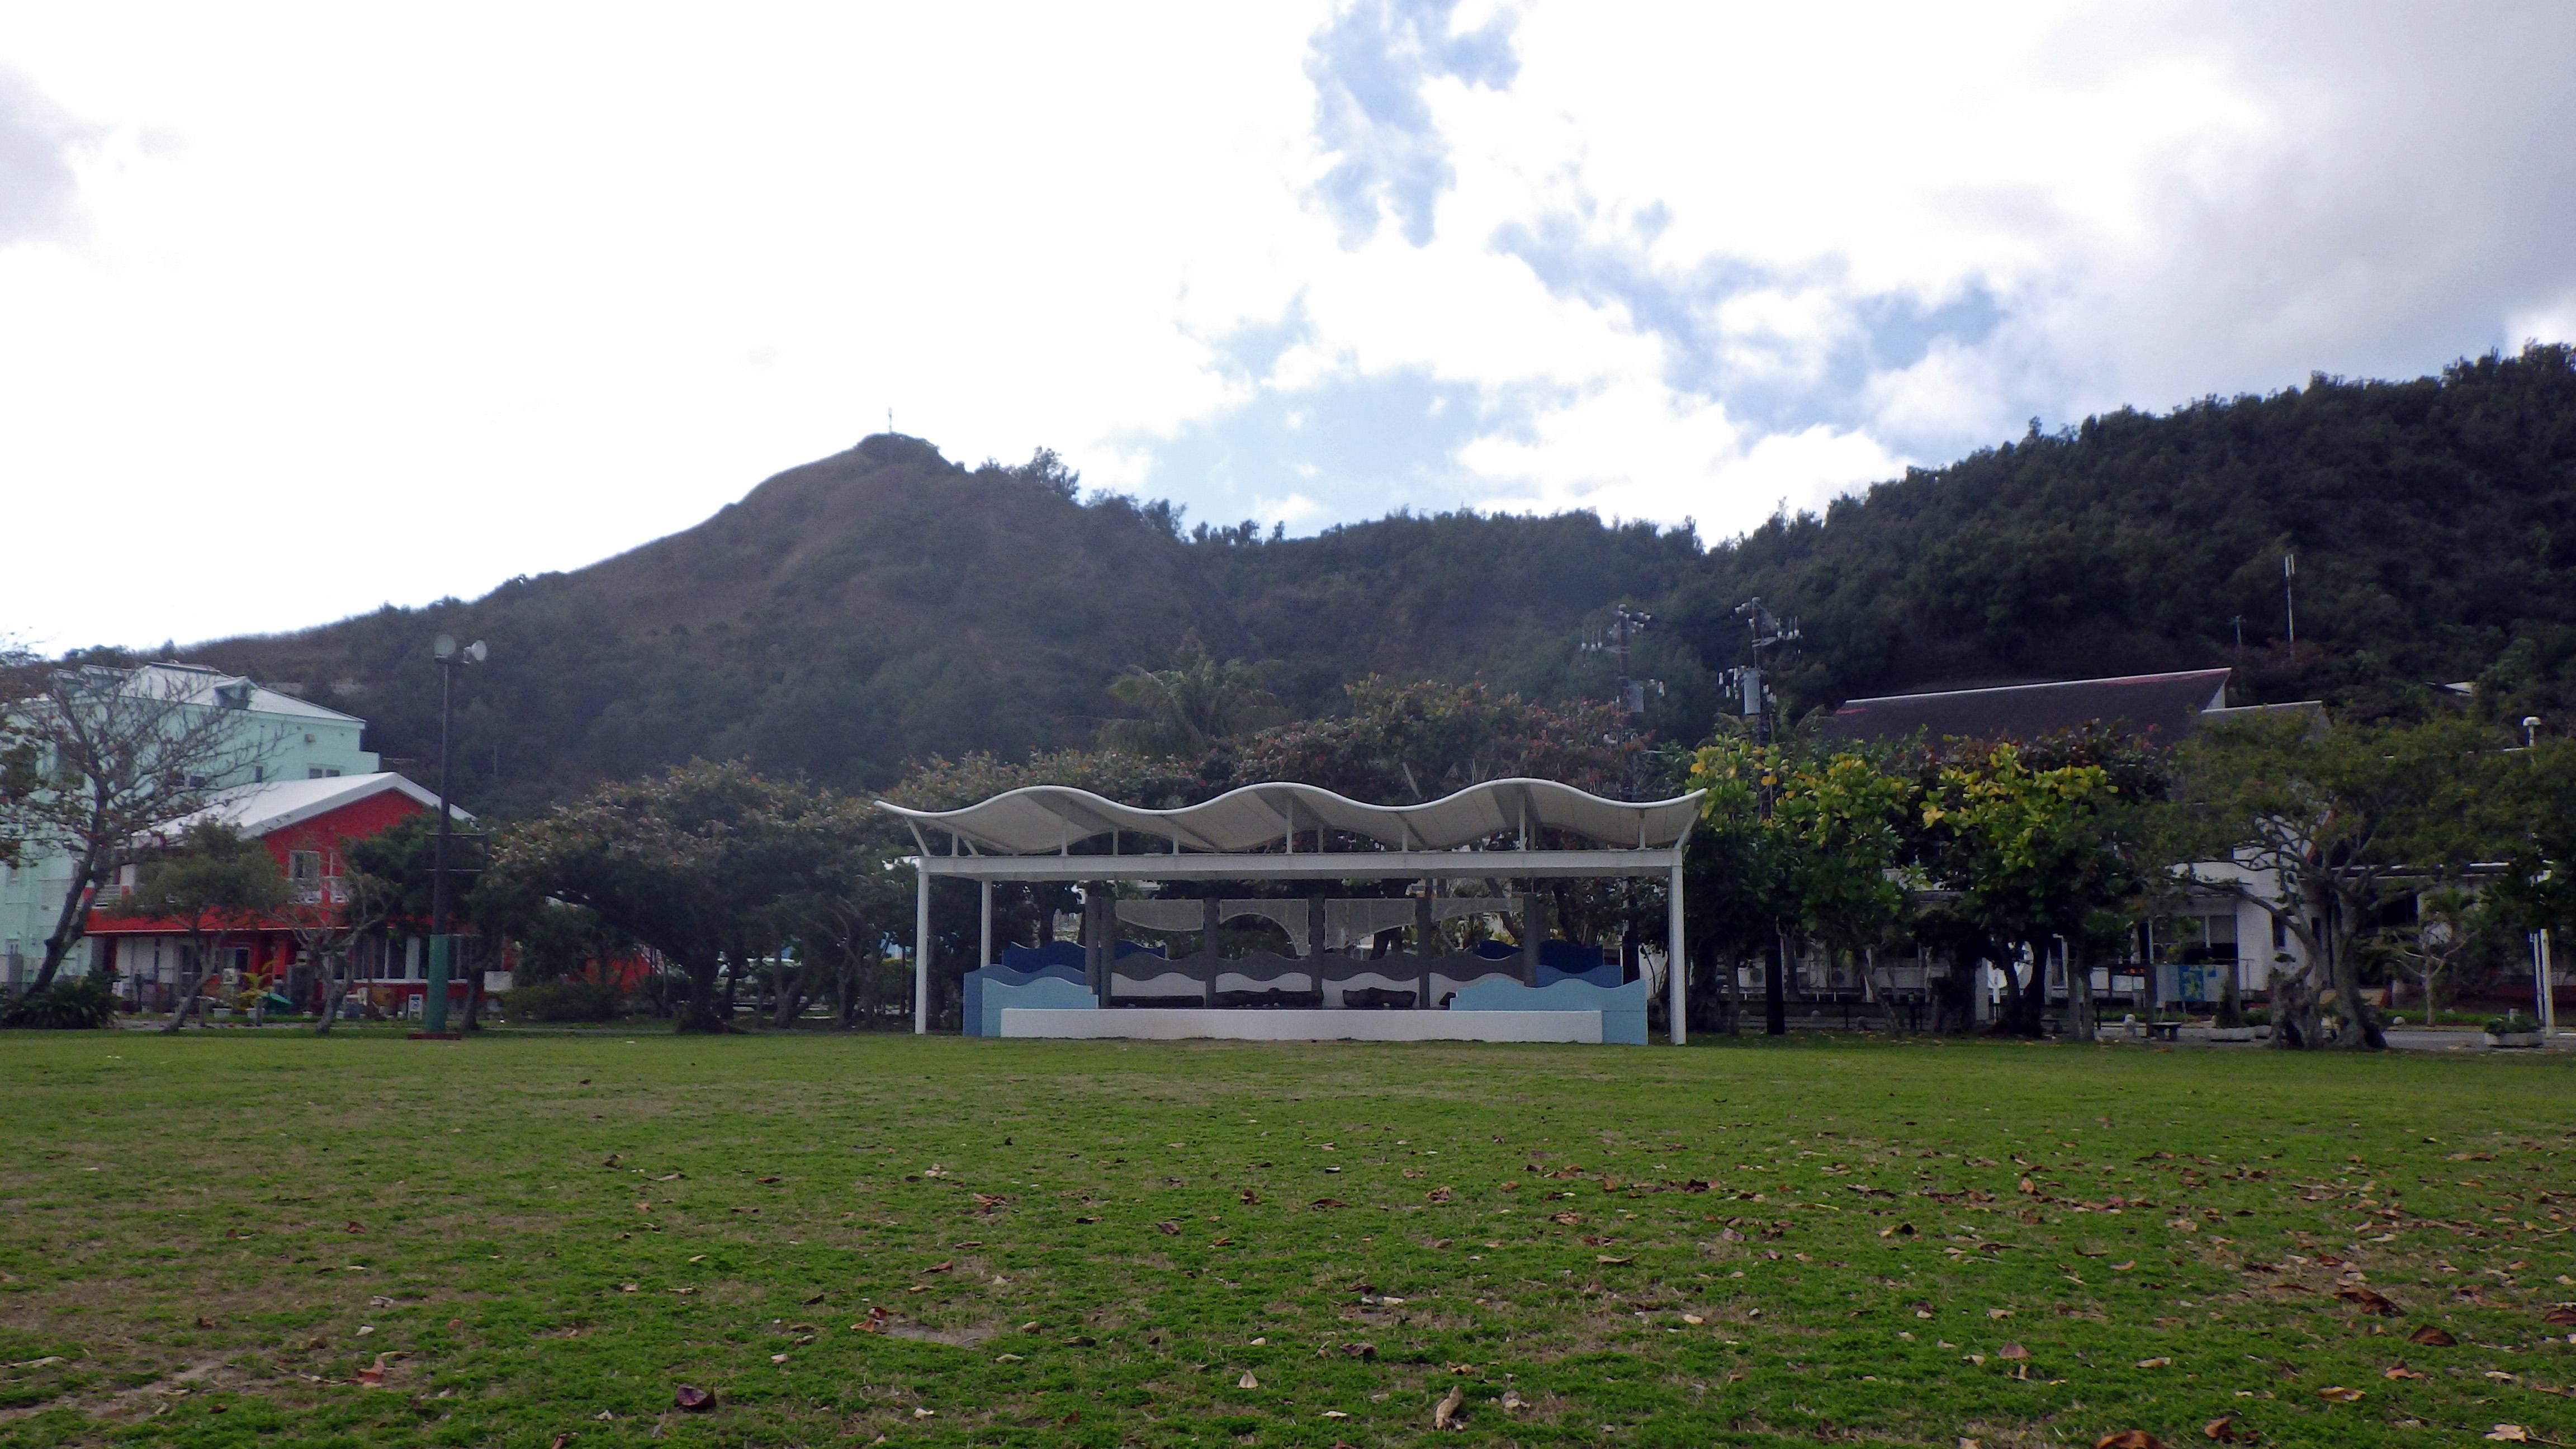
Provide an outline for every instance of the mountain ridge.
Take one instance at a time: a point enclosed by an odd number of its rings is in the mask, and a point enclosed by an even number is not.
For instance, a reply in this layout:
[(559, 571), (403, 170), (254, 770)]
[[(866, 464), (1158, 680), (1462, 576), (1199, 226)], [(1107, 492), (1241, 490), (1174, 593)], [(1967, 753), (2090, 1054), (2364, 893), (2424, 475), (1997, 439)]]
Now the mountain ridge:
[[(1467, 678), (1545, 700), (1609, 697), (1610, 664), (1574, 647), (1618, 603), (1659, 615), (1639, 646), (1638, 672), (1667, 682), (1648, 719), (1666, 737), (1698, 737), (1721, 704), (1716, 676), (1741, 653), (1735, 606), (1755, 595), (1803, 619), (1808, 640), (1780, 677), (1792, 710), (1941, 682), (1980, 683), (2235, 664), (2248, 699), (2314, 693), (2385, 708), (2422, 680), (2488, 677), (2497, 697), (2568, 698), (2576, 662), (2576, 360), (2565, 347), (2534, 347), (2397, 383), (2324, 378), (2268, 396), (2203, 400), (2161, 415), (2122, 410), (1999, 445), (1704, 547), (1688, 530), (1567, 515), (1398, 514), (1297, 539), (1266, 539), (1252, 526), (1186, 528), (1170, 503), (1091, 491), (1046, 451), (1019, 466), (952, 463), (927, 441), (887, 434), (770, 477), (699, 524), (576, 570), (510, 580), (481, 598), (381, 610), (287, 634), (215, 641), (191, 652), (207, 662), (272, 679), (304, 680), (314, 700), (370, 718), (383, 752), (421, 760), (435, 751), (437, 679), (424, 642), (435, 631), (490, 639), (494, 658), (461, 681), (458, 795), (489, 808), (530, 809), (581, 785), (694, 757), (737, 757), (851, 788), (889, 783), (911, 759), (986, 749), (1006, 756), (1083, 741), (1117, 707), (1105, 687), (1125, 667), (1161, 665), (1190, 636), (1219, 656), (1267, 660), (1271, 688), (1298, 714), (1331, 713), (1344, 683), (1367, 676)], [(2299, 552), (2300, 643), (2280, 642), (2279, 555)]]

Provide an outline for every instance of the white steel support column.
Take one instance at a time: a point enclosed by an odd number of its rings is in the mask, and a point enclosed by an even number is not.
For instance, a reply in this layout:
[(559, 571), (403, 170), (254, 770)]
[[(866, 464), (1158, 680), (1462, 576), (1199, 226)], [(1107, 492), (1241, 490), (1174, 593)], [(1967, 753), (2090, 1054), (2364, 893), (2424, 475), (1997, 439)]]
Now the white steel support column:
[(929, 994), (932, 942), (930, 883), (932, 879), (925, 859), (917, 869), (916, 943), (914, 952), (915, 1000), (915, 1034), (926, 1034), (929, 1024)]
[(993, 965), (993, 941), (994, 883), (988, 879), (980, 882), (980, 911), (979, 952), (975, 969), (982, 969)]
[(1686, 1044), (1687, 956), (1685, 935), (1682, 867), (1677, 859), (1669, 870), (1667, 976), (1669, 1039), (1673, 1046)]

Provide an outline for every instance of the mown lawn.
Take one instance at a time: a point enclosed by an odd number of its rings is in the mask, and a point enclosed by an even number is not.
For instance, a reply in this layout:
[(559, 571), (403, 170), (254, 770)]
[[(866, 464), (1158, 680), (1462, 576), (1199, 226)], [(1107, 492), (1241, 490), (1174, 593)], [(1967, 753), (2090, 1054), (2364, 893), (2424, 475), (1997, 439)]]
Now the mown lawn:
[[(2576, 1440), (2576, 1327), (2544, 1320), (2576, 1295), (2576, 1062), (2563, 1055), (2294, 1057), (2263, 1051), (1802, 1040), (1643, 1048), (1051, 1044), (896, 1037), (491, 1036), (462, 1044), (225, 1033), (0, 1036), (0, 1444), (709, 1445), (1397, 1444), (1428, 1439), (1437, 1402), (1463, 1395), (1454, 1444), (2084, 1443), (2125, 1428), (2197, 1445), (2214, 1419), (2278, 1445), (2458, 1444), (2510, 1422), (2545, 1440)], [(675, 1410), (680, 1384), (712, 1390), (713, 1408)], [(2361, 1288), (2391, 1301), (2394, 1317), (2336, 1295)]]

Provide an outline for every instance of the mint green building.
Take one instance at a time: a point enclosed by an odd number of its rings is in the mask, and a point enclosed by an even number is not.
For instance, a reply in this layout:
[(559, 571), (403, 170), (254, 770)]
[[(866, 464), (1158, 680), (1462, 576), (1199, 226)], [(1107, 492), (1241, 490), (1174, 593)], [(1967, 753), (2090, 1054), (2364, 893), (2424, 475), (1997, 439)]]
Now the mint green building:
[[(246, 762), (230, 774), (206, 782), (216, 790), (267, 782), (369, 774), (380, 770), (379, 757), (361, 747), (365, 721), (211, 668), (158, 662), (128, 670), (88, 666), (94, 687), (175, 704), (182, 718), (217, 711), (236, 718)], [(0, 866), (0, 981), (13, 988), (33, 977), (72, 884), (73, 856), (37, 841), (17, 866)], [(83, 943), (64, 964), (66, 973), (86, 972), (93, 957), (92, 943)]]

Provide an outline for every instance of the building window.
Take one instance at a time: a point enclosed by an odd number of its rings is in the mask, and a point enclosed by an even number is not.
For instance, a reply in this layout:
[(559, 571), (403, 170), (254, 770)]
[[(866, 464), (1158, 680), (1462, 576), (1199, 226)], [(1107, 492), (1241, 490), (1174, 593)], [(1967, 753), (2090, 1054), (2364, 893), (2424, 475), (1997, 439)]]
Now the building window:
[(263, 783), (265, 779), (265, 765), (252, 765), (253, 783)]
[(342, 776), (342, 771), (337, 768), (317, 767), (308, 768), (308, 779), (336, 778)]

